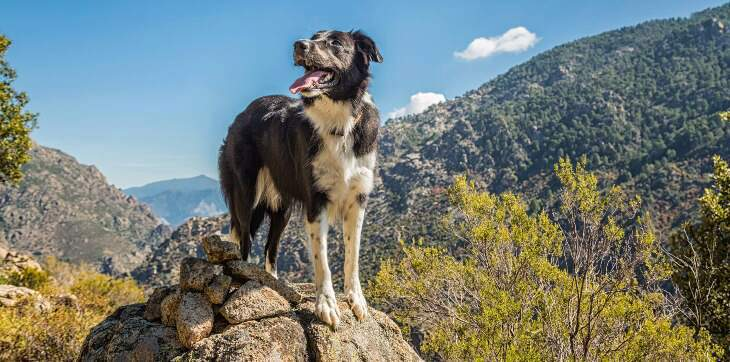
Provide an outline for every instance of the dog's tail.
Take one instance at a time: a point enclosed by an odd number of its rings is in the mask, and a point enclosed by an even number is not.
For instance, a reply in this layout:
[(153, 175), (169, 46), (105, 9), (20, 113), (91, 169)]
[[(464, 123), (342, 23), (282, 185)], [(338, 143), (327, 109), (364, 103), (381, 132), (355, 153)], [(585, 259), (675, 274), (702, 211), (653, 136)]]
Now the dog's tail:
[(221, 192), (225, 202), (229, 210), (230, 226), (230, 234), (234, 242), (240, 244), (241, 248), (241, 256), (244, 261), (248, 259), (248, 252), (251, 246), (250, 238), (246, 237), (242, 237), (242, 230), (240, 225), (238, 212), (241, 210), (241, 205), (238, 205), (241, 199), (237, 195), (236, 189), (238, 186), (237, 178), (232, 168), (232, 165), (226, 154), (227, 142), (225, 139), (219, 151), (218, 167), (219, 169), (219, 176)]

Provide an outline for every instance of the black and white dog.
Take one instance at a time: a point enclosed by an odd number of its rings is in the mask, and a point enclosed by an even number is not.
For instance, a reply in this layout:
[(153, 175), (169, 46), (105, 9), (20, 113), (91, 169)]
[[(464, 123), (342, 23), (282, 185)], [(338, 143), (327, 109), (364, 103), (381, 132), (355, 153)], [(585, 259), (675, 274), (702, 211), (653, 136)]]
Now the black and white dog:
[(334, 327), (340, 318), (328, 264), (327, 239), (329, 223), (342, 220), (345, 246), (345, 292), (354, 315), (360, 320), (367, 317), (367, 305), (361, 289), (358, 272), (359, 245), (366, 204), (373, 182), (379, 121), (378, 111), (367, 91), (370, 75), (369, 68), (370, 62), (382, 62), (382, 57), (373, 40), (361, 32), (319, 31), (308, 40), (294, 42), (294, 63), (305, 68), (305, 74), (290, 86), (292, 94), (301, 93), (301, 100), (282, 96), (268, 96), (256, 99), (235, 119), (220, 150), (219, 169), (222, 189), (230, 211), (232, 235), (239, 240), (243, 259), (248, 259), (252, 239), (266, 214), (270, 217), (270, 227), (265, 248), (267, 271), (276, 276), (276, 259), (280, 236), (288, 223), (293, 205), (301, 204), (305, 215), (305, 227), (314, 268), (316, 291), (316, 314), (322, 321)]

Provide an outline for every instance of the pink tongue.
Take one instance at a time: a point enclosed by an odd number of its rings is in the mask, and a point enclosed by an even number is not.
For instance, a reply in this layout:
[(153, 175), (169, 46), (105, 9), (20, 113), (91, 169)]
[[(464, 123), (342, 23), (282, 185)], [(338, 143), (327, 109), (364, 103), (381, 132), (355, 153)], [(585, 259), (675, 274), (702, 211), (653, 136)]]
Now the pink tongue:
[(299, 92), (304, 89), (311, 88), (318, 82), (320, 78), (324, 76), (327, 72), (316, 70), (307, 72), (301, 77), (295, 80), (292, 84), (289, 89), (292, 94), (295, 94)]

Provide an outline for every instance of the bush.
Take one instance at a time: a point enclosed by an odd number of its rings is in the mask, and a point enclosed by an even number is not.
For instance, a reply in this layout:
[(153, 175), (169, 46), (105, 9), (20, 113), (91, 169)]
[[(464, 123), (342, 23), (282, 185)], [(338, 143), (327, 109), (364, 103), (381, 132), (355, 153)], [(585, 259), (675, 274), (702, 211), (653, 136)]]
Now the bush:
[(722, 351), (712, 344), (706, 331), (696, 334), (687, 326), (671, 324), (674, 316), (658, 283), (666, 281), (671, 272), (646, 219), (639, 214), (640, 200), (629, 198), (618, 186), (599, 191), (597, 178), (585, 169), (585, 160), (580, 161), (575, 168), (567, 159), (561, 159), (555, 170), (561, 183), (560, 204), (556, 209), (530, 215), (526, 202), (512, 193), (497, 195), (480, 192), (462, 176), (450, 190), (450, 199), (456, 210), (446, 221), (458, 238), (466, 242), (468, 250), (464, 258), (457, 258), (438, 247), (405, 246), (402, 258), (385, 262), (367, 290), (372, 300), (384, 306), (406, 329), (414, 327), (424, 332), (423, 350), (449, 360), (705, 360)]
[(49, 274), (45, 271), (33, 268), (29, 268), (19, 271), (13, 271), (4, 276), (0, 275), (0, 284), (7, 284), (25, 287), (36, 290), (40, 289), (49, 282)]
[(90, 329), (120, 306), (142, 301), (144, 292), (130, 279), (116, 279), (96, 272), (87, 266), (76, 266), (61, 262), (56, 259), (48, 259), (45, 264), (49, 277), (48, 282), (40, 287), (39, 291), (47, 298), (68, 293), (75, 295), (78, 299), (77, 305), (55, 304), (52, 311), (38, 311), (29, 303), (16, 308), (0, 308), (0, 360), (11, 361), (41, 360), (48, 361), (70, 361), (77, 357), (83, 342)]
[(687, 223), (670, 238), (668, 249), (675, 266), (672, 279), (681, 298), (683, 308), (682, 319), (694, 328), (696, 333), (706, 330), (710, 332), (716, 342), (724, 347), (726, 360), (730, 360), (730, 309), (730, 166), (717, 155), (714, 160), (714, 184), (705, 190), (704, 194), (699, 200), (699, 215), (697, 223)]

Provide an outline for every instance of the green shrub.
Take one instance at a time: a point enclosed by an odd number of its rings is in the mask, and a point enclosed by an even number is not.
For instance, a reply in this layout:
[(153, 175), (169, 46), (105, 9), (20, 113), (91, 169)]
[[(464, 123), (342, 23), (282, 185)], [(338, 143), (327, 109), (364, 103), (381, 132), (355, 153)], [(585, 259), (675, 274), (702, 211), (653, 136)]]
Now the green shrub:
[(385, 261), (368, 290), (371, 299), (387, 309), (406, 329), (415, 327), (424, 332), (423, 350), (446, 360), (706, 360), (723, 352), (710, 341), (709, 334), (703, 329), (696, 335), (690, 327), (671, 323), (674, 317), (659, 284), (667, 280), (671, 272), (651, 228), (639, 212), (640, 200), (628, 197), (618, 186), (600, 190), (596, 176), (585, 169), (585, 158), (574, 167), (568, 159), (561, 159), (555, 170), (562, 185), (559, 206), (552, 210), (531, 214), (522, 198), (510, 193), (498, 195), (480, 192), (463, 177), (458, 179), (448, 195), (456, 211), (445, 219), (459, 239), (467, 243), (467, 255), (458, 258), (437, 247), (405, 246), (402, 258)]
[(0, 276), (0, 284), (7, 284), (25, 287), (36, 290), (40, 289), (49, 282), (49, 274), (45, 271), (33, 268), (29, 268), (21, 271), (13, 271), (4, 276)]

